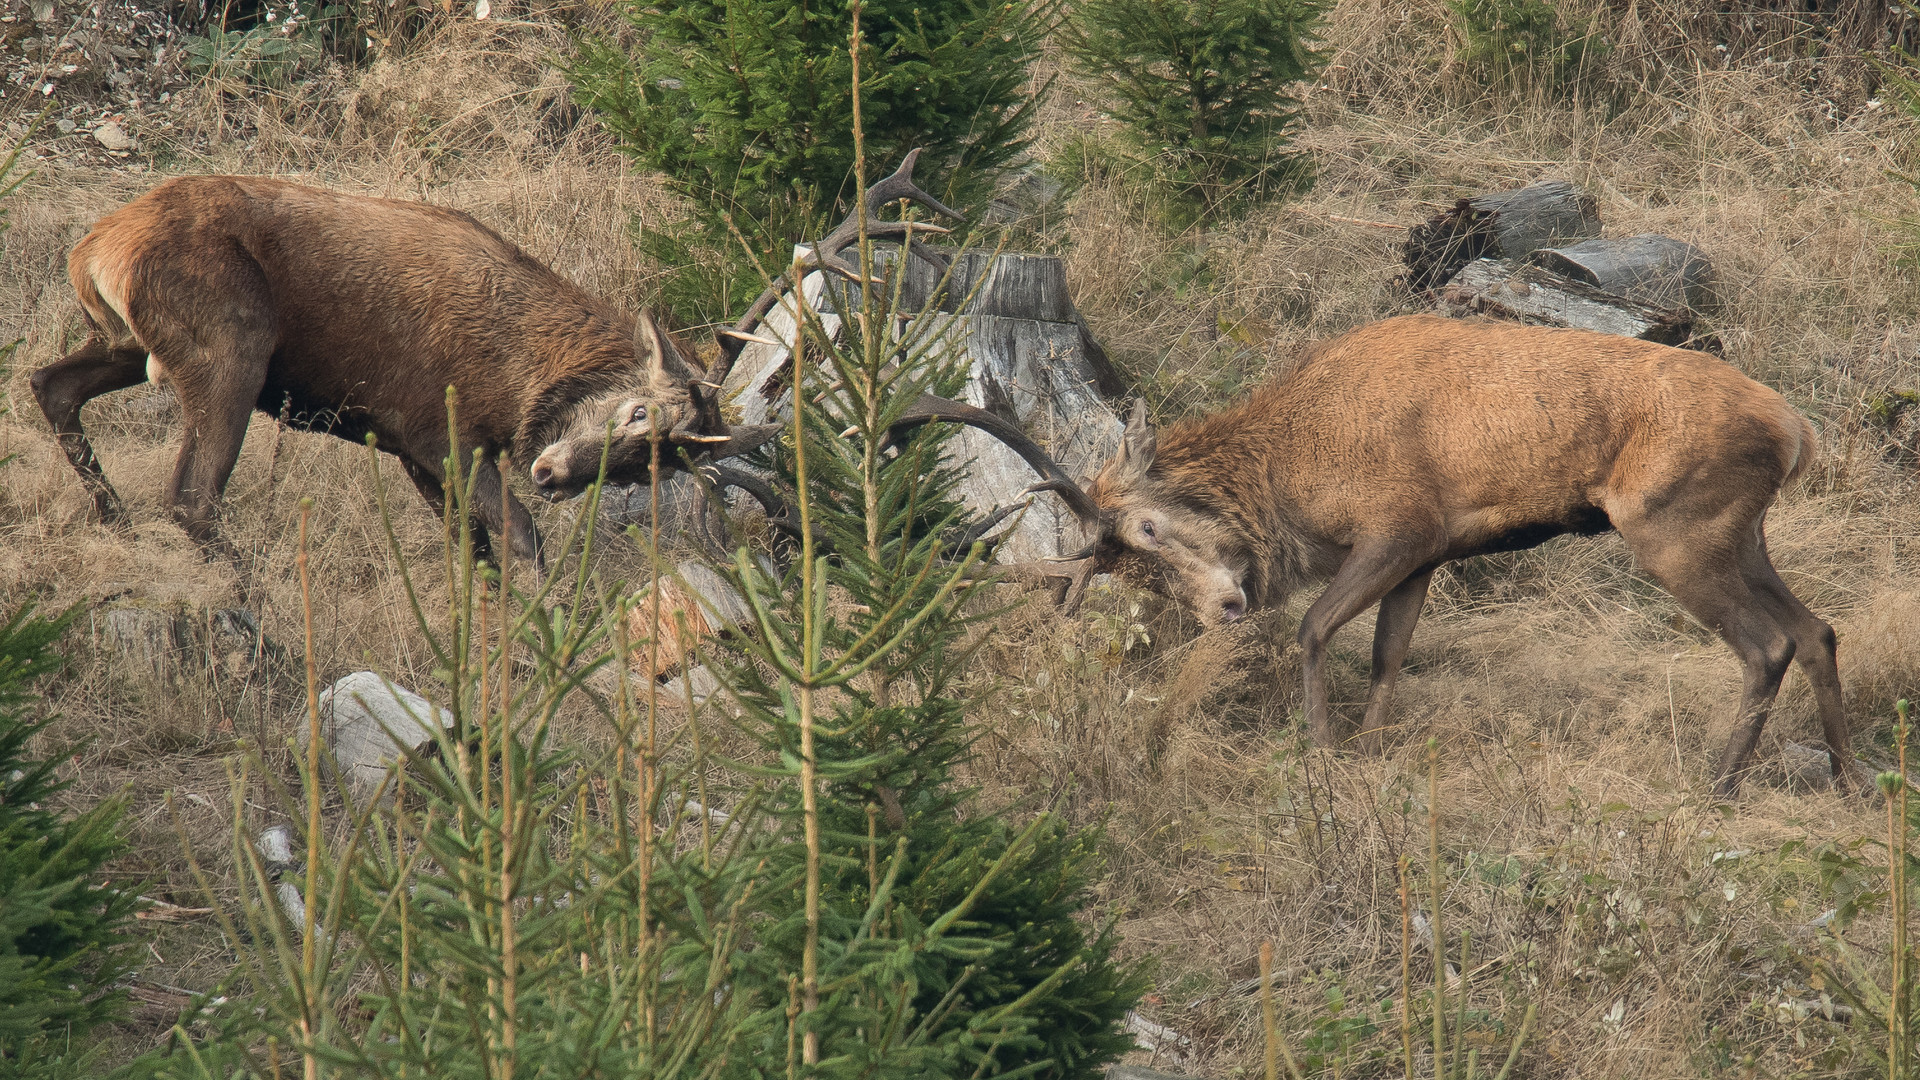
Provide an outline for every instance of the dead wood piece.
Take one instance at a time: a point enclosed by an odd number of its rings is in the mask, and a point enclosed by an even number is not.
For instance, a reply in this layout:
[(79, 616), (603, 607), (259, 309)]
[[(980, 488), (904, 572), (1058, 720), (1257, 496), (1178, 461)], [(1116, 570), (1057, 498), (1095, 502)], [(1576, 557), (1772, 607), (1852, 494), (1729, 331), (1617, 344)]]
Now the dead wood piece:
[(1568, 181), (1550, 179), (1516, 190), (1460, 199), (1452, 208), (1426, 222), (1413, 226), (1403, 247), (1409, 289), (1418, 295), (1447, 282), (1462, 268), (1481, 257), (1520, 259), (1537, 249), (1600, 235), (1600, 222), (1595, 200)]
[(1556, 274), (1543, 268), (1510, 260), (1480, 259), (1462, 269), (1437, 294), (1443, 313), (1458, 316), (1481, 312), (1537, 325), (1586, 329), (1672, 345), (1689, 343), (1693, 319), (1686, 309), (1659, 309)]
[(1526, 259), (1558, 274), (1658, 308), (1686, 307), (1699, 312), (1711, 306), (1712, 267), (1704, 253), (1689, 243), (1662, 235), (1649, 234), (1617, 239), (1592, 239), (1568, 246), (1535, 250)]

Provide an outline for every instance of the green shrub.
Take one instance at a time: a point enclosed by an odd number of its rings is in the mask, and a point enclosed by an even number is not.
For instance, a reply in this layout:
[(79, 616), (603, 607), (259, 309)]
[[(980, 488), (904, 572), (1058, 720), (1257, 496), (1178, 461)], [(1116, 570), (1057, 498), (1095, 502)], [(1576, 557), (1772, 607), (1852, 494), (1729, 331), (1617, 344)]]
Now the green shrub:
[(1310, 182), (1309, 161), (1288, 147), (1301, 115), (1295, 85), (1314, 76), (1325, 60), (1313, 41), (1329, 3), (1325, 0), (1083, 0), (1064, 23), (1059, 40), (1076, 71), (1107, 91), (1111, 113), (1125, 124), (1130, 154), (1170, 193), (1202, 216), (1227, 215), (1261, 199), (1298, 190)]
[[(641, 245), (668, 271), (661, 297), (677, 318), (691, 324), (723, 321), (758, 293), (766, 276), (785, 268), (795, 241), (818, 236), (823, 222), (852, 205), (851, 6), (791, 0), (665, 0), (628, 9), (641, 46), (631, 54), (610, 38), (586, 39), (567, 71), (578, 95), (637, 162), (663, 173), (692, 204), (694, 220), (680, 229), (644, 224)], [(1037, 99), (1027, 69), (1052, 21), (1052, 0), (879, 0), (863, 5), (862, 122), (870, 155), (892, 161), (913, 147), (925, 147), (919, 172), (923, 186), (950, 203), (984, 192), (1029, 143)], [(719, 253), (704, 267), (683, 273), (689, 245)], [(759, 266), (745, 259), (725, 222), (728, 216), (747, 238)]]
[(124, 804), (115, 798), (73, 817), (56, 812), (49, 804), (66, 785), (53, 772), (61, 753), (40, 761), (28, 749), (52, 720), (36, 717), (38, 700), (31, 683), (63, 666), (55, 645), (79, 612), (77, 608), (51, 619), (37, 617), (27, 605), (0, 626), (0, 1074), (28, 1079), (92, 1076), (90, 1030), (121, 1015), (125, 997), (112, 988), (128, 968), (125, 950), (136, 893), (100, 883), (100, 868), (125, 847), (116, 830)]
[(1449, 0), (1449, 6), (1457, 18), (1464, 46), (1460, 59), (1487, 85), (1560, 87), (1577, 78), (1585, 66), (1604, 55), (1608, 46), (1591, 27), (1576, 29), (1563, 26), (1561, 9), (1547, 0)]

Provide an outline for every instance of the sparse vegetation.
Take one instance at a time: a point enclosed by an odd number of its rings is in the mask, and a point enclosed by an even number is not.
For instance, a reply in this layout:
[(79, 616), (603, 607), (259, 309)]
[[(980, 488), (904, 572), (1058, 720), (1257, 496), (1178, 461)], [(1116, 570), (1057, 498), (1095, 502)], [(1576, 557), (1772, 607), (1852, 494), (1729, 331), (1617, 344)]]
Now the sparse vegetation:
[[(1261, 940), (1274, 942), (1273, 1007), (1302, 1067), (1401, 1076), (1399, 858), (1412, 855), (1416, 906), (1428, 844), (1425, 735), (1443, 739), (1438, 824), (1447, 927), (1474, 934), (1465, 1034), (1488, 1072), (1530, 1003), (1537, 1013), (1516, 1077), (1885, 1075), (1869, 1051), (1884, 1035), (1862, 1020), (1836, 1021), (1833, 974), (1816, 984), (1803, 960), (1828, 948), (1822, 916), (1851, 894), (1826, 889), (1809, 851), (1827, 842), (1860, 861), (1860, 890), (1885, 893), (1887, 861), (1855, 838), (1885, 836), (1885, 805), (1841, 798), (1788, 777), (1779, 742), (1812, 737), (1812, 695), (1791, 675), (1762, 746), (1768, 761), (1731, 808), (1703, 797), (1738, 677), (1730, 655), (1643, 579), (1614, 538), (1597, 536), (1479, 561), (1440, 574), (1398, 690), (1400, 730), (1386, 759), (1321, 756), (1300, 744), (1291, 627), (1306, 604), (1202, 636), (1151, 596), (1097, 588), (1077, 621), (1029, 604), (966, 631), (982, 662), (957, 680), (983, 733), (954, 779), (969, 824), (1006, 812), (1019, 829), (1045, 804), (1075, 831), (1103, 822), (1092, 894), (1116, 923), (1117, 957), (1157, 961), (1142, 1017), (1179, 1035), (1132, 1058), (1208, 1079), (1263, 1072), (1265, 1043), (1254, 979)], [(1320, 33), (1327, 65), (1303, 99), (1293, 147), (1313, 160), (1315, 187), (1215, 227), (1185, 229), (1144, 207), (1123, 176), (1093, 175), (1037, 240), (1064, 254), (1074, 302), (1162, 419), (1213, 408), (1247, 384), (1283, 373), (1298, 347), (1411, 304), (1395, 284), (1397, 231), (1469, 192), (1564, 176), (1596, 196), (1609, 236), (1664, 231), (1712, 256), (1724, 305), (1710, 320), (1732, 365), (1780, 390), (1819, 427), (1823, 454), (1768, 518), (1768, 544), (1783, 575), (1836, 630), (1856, 742), (1877, 769), (1896, 757), (1892, 705), (1920, 685), (1920, 519), (1909, 429), (1876, 418), (1914, 387), (1920, 318), (1896, 220), (1920, 212), (1903, 180), (1920, 122), (1883, 97), (1832, 90), (1839, 61), (1816, 49), (1768, 45), (1785, 16), (1739, 20), (1700, 0), (1637, 5), (1563, 4), (1563, 19), (1609, 40), (1593, 94), (1489, 89), (1464, 56), (1445, 0), (1334, 4)], [(384, 537), (364, 453), (257, 418), (226, 498), (251, 577), (202, 561), (157, 507), (178, 435), (168, 392), (139, 387), (91, 405), (87, 421), (134, 516), (126, 531), (98, 527), (33, 404), (26, 373), (74, 346), (82, 331), (61, 261), (88, 221), (175, 172), (261, 171), (463, 208), (584, 286), (631, 308), (658, 289), (657, 271), (627, 229), (688, 213), (678, 193), (570, 112), (548, 58), (570, 55), (563, 19), (592, 34), (632, 33), (597, 10), (524, 5), (483, 22), (453, 17), (411, 49), (276, 90), (218, 98), (198, 88), (127, 119), (143, 151), (111, 161), (50, 126), (34, 136), (0, 260), (0, 340), (26, 339), (0, 391), (0, 456), (19, 455), (0, 483), (0, 606), (86, 604), (66, 642), (74, 663), (43, 684), (66, 788), (48, 805), (72, 813), (127, 789), (127, 850), (113, 880), (151, 879), (155, 899), (198, 905), (188, 851), (230, 906), (250, 887), (233, 845), (234, 804), (223, 762), (246, 743), (258, 749), (255, 779), (294, 784), (304, 680), (267, 665), (221, 676), (192, 655), (165, 681), (135, 671), (100, 625), (119, 604), (170, 606), (199, 618), (244, 603), (274, 643), (300, 651), (296, 498), (321, 495), (310, 523), (315, 658), (322, 681), (376, 663), (414, 688), (437, 685)], [(154, 923), (131, 984), (150, 998), (219, 987), (237, 957), (205, 918)], [(1036, 107), (1034, 132), (1047, 155), (1078, 134), (1120, 138), (1099, 86), (1065, 72)], [(424, 608), (441, 621), (459, 587), (441, 568), (439, 528), (414, 506), (393, 519)], [(98, 1030), (106, 1061), (126, 1061), (162, 1042), (182, 1010), (141, 1003), (127, 1023)], [(1883, 901), (1843, 929), (1850, 947), (1885, 988), (1892, 931)], [(1366, 619), (1335, 639), (1335, 699), (1352, 702), (1366, 691)], [(608, 727), (587, 712), (559, 711), (551, 742), (604, 754)], [(648, 572), (633, 544), (600, 538), (606, 581)], [(40, 106), (9, 84), (0, 95), (0, 126)], [(1416, 927), (1409, 974), (1417, 996), (1434, 972)], [(540, 508), (543, 531), (564, 536), (581, 506)], [(716, 722), (714, 756), (756, 752)], [(662, 709), (662, 739), (685, 738), (683, 710)], [(414, 498), (390, 463), (381, 475), (395, 501)]]

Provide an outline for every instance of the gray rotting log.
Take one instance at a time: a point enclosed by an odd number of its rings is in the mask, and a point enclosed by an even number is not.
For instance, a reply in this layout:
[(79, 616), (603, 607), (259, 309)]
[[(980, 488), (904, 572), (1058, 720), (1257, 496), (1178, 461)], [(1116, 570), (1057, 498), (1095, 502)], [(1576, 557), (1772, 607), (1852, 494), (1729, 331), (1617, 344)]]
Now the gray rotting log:
[(1522, 259), (1537, 249), (1600, 236), (1601, 226), (1595, 200), (1568, 181), (1550, 179), (1511, 191), (1460, 199), (1452, 208), (1426, 222), (1411, 227), (1403, 248), (1409, 289), (1418, 295), (1449, 281), (1462, 267), (1480, 258)]
[(1461, 270), (1437, 292), (1443, 312), (1456, 315), (1487, 313), (1538, 325), (1581, 328), (1674, 345), (1687, 344), (1692, 331), (1692, 315), (1684, 308), (1658, 308), (1603, 291), (1586, 283), (1566, 278), (1538, 266), (1511, 260), (1480, 259)]
[(1527, 256), (1528, 261), (1561, 275), (1658, 308), (1685, 307), (1697, 312), (1711, 307), (1712, 266), (1704, 253), (1694, 246), (1671, 237), (1650, 234), (1618, 239), (1594, 239), (1563, 247), (1538, 249)]

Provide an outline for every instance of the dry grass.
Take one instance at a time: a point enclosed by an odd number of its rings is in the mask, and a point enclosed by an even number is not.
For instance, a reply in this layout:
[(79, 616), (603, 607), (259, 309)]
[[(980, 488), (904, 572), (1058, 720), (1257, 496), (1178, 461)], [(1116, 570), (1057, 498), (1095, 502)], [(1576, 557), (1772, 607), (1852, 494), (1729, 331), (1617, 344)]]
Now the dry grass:
[[(1200, 637), (1150, 597), (1104, 595), (1074, 624), (1030, 606), (997, 628), (981, 678), (992, 728), (975, 771), (990, 800), (1051, 799), (1081, 821), (1106, 820), (1111, 859), (1104, 892), (1123, 911), (1128, 948), (1162, 958), (1155, 1016), (1193, 1039), (1185, 1069), (1213, 1077), (1259, 1064), (1253, 999), (1223, 996), (1271, 937), (1289, 974), (1281, 1000), (1297, 1031), (1318, 1022), (1329, 987), (1342, 987), (1351, 1014), (1398, 983), (1397, 856), (1424, 850), (1424, 734), (1441, 736), (1449, 903), (1486, 959), (1476, 1006), (1537, 1000), (1543, 1012), (1528, 1075), (1658, 1077), (1753, 1070), (1769, 1075), (1817, 1071), (1834, 1032), (1820, 1020), (1782, 1018), (1778, 1001), (1809, 994), (1790, 957), (1821, 904), (1813, 879), (1776, 854), (1786, 840), (1850, 838), (1879, 828), (1872, 808), (1763, 775), (1727, 817), (1709, 807), (1703, 784), (1731, 722), (1739, 675), (1731, 655), (1639, 574), (1616, 541), (1602, 536), (1456, 566), (1439, 577), (1399, 692), (1400, 746), (1381, 761), (1307, 753), (1299, 736), (1292, 609)], [(1867, 414), (1869, 397), (1915, 384), (1916, 295), (1883, 220), (1910, 210), (1912, 190), (1887, 178), (1916, 133), (1892, 108), (1840, 107), (1792, 63), (1718, 66), (1642, 41), (1655, 65), (1622, 46), (1590, 95), (1488, 98), (1454, 70), (1438, 0), (1350, 0), (1335, 11), (1329, 81), (1311, 96), (1306, 136), (1321, 178), (1308, 196), (1212, 234), (1171, 235), (1139, 217), (1126, 191), (1094, 185), (1077, 194), (1061, 235), (1078, 304), (1168, 415), (1201, 410), (1285, 366), (1297, 345), (1403, 309), (1394, 230), (1466, 192), (1560, 175), (1596, 193), (1610, 235), (1667, 231), (1712, 253), (1723, 303), (1712, 319), (1731, 363), (1780, 389), (1815, 418), (1828, 449), (1822, 466), (1771, 515), (1772, 550), (1787, 581), (1841, 632), (1843, 673), (1863, 748), (1883, 745), (1892, 700), (1920, 688), (1920, 517), (1911, 458)], [(381, 533), (363, 450), (257, 418), (228, 493), (228, 531), (252, 559), (246, 575), (202, 561), (157, 505), (175, 447), (166, 394), (140, 388), (93, 405), (87, 421), (134, 519), (124, 531), (89, 523), (81, 490), (42, 425), (24, 377), (80, 335), (62, 256), (91, 220), (166, 174), (231, 170), (297, 176), (346, 190), (419, 198), (467, 209), (589, 289), (632, 304), (647, 272), (628, 240), (630, 217), (671, 212), (656, 181), (633, 173), (592, 128), (556, 121), (550, 58), (566, 38), (537, 23), (445, 26), (405, 58), (270, 96), (199, 93), (178, 142), (139, 173), (46, 165), (16, 200), (0, 273), (0, 339), (26, 338), (4, 392), (0, 455), (19, 454), (0, 487), (0, 602), (250, 606), (275, 641), (297, 643), (292, 521), (299, 496), (314, 494), (318, 655), (323, 680), (372, 664), (415, 687), (432, 681)], [(52, 689), (63, 737), (93, 740), (73, 761), (79, 800), (131, 785), (136, 853), (122, 869), (180, 903), (193, 900), (168, 790), (188, 842), (217, 873), (228, 815), (224, 758), (243, 737), (277, 748), (292, 734), (292, 684), (271, 671), (157, 687), (115, 666), (95, 623), (75, 670)], [(189, 925), (160, 933), (147, 979), (203, 987), (224, 973), (230, 955), (213, 934)], [(438, 529), (388, 462), (402, 543), (440, 609)], [(1365, 688), (1370, 626), (1364, 618), (1335, 641), (1335, 694), (1351, 715)], [(1811, 695), (1791, 675), (1766, 743), (1813, 736)], [(1084, 123), (1093, 112), (1068, 84), (1048, 111), (1053, 125)], [(1646, 9), (1637, 17), (1655, 29), (1704, 15)], [(546, 510), (545, 529), (564, 530), (572, 507)]]

